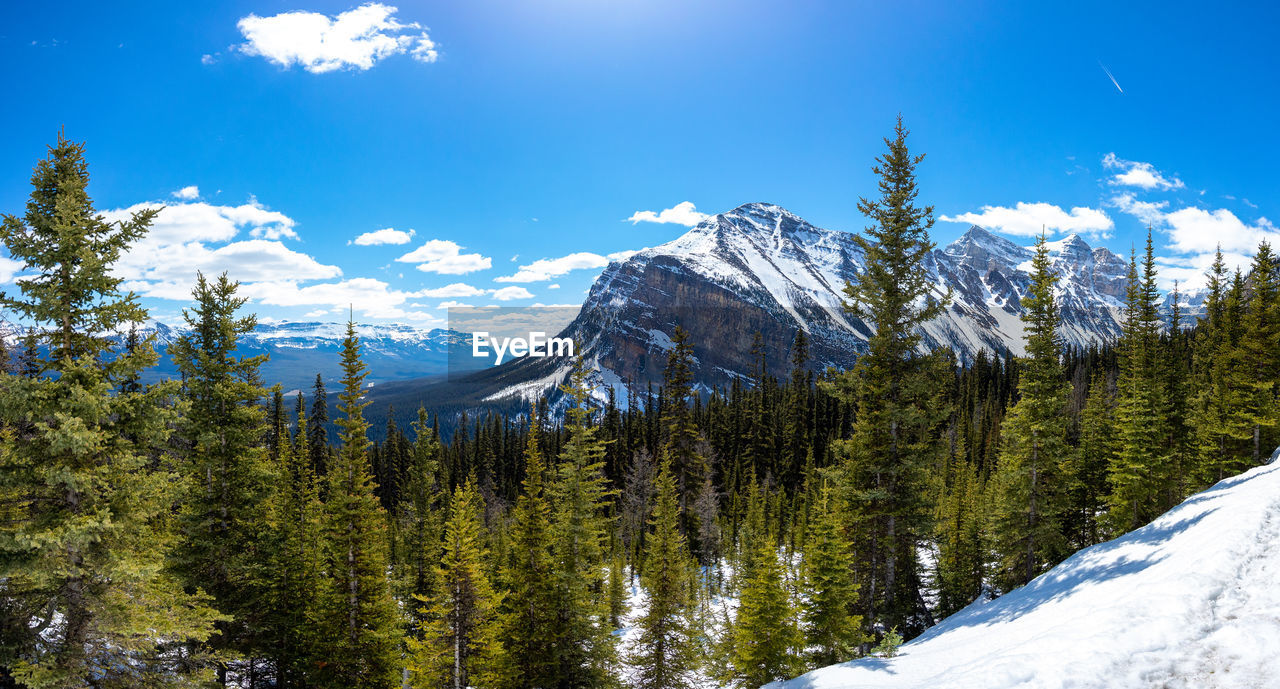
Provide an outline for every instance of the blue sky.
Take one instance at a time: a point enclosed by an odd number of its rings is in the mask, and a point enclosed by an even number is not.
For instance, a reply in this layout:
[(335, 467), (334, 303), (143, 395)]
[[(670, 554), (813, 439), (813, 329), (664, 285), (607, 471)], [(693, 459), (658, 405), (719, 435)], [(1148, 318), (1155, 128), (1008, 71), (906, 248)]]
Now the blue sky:
[[(751, 201), (777, 202), (819, 226), (858, 232), (857, 197), (875, 191), (869, 168), (898, 111), (907, 119), (913, 149), (929, 154), (920, 169), (921, 198), (937, 208), (936, 242), (950, 242), (974, 220), (1016, 238), (1047, 224), (1057, 237), (1076, 229), (1093, 242), (1124, 252), (1153, 224), (1166, 279), (1195, 283), (1217, 242), (1239, 263), (1260, 239), (1279, 238), (1277, 177), (1280, 58), (1272, 46), (1280, 15), (1265, 4), (970, 3), (566, 1), (344, 2), (260, 0), (230, 3), (8, 3), (0, 12), (0, 74), (7, 99), (0, 113), (0, 212), (22, 213), (31, 168), (60, 129), (88, 146), (95, 201), (104, 212), (165, 203), (155, 234), (120, 269), (158, 317), (172, 321), (187, 302), (193, 268), (231, 271), (264, 317), (337, 320), (353, 302), (359, 319), (440, 325), (446, 303), (577, 304), (609, 255), (672, 240), (698, 217)], [(11, 281), (17, 268), (0, 253), (0, 282)]]

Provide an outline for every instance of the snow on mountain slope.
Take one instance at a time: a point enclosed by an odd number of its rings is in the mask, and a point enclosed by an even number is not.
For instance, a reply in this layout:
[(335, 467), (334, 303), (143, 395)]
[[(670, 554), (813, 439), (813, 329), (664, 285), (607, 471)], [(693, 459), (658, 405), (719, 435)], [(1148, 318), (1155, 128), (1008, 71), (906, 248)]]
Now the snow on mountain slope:
[(820, 669), (792, 680), (768, 685), (772, 689), (897, 689), (921, 687), (958, 689), (1221, 688), (1272, 688), (1280, 686), (1280, 466), (1278, 449), (1270, 464), (1226, 480), (1190, 498), (1149, 525), (1113, 541), (1085, 549), (1022, 588), (992, 601), (977, 601), (902, 648), (893, 659), (868, 658)]
[[(696, 359), (695, 382), (705, 388), (725, 386), (751, 372), (758, 359), (753, 352), (753, 335), (760, 332), (770, 374), (787, 376), (787, 352), (798, 328), (808, 335), (812, 369), (851, 367), (872, 333), (868, 325), (843, 310), (844, 287), (861, 273), (866, 258), (852, 233), (819, 228), (781, 207), (766, 203), (749, 203), (709, 217), (678, 238), (610, 264), (593, 285), (577, 318), (561, 335), (572, 337), (619, 401), (659, 380), (677, 323), (689, 332)], [(1029, 291), (1031, 250), (975, 226), (950, 245), (930, 253), (924, 266), (936, 297), (951, 293), (951, 306), (923, 328), (922, 348), (950, 347), (962, 361), (971, 361), (980, 350), (1023, 354), (1022, 298)], [(1051, 260), (1061, 279), (1057, 289), (1063, 316), (1061, 333), (1065, 343), (1081, 345), (1113, 339), (1119, 334), (1128, 263), (1105, 248), (1092, 248), (1079, 236), (1071, 235), (1050, 243)], [(543, 391), (524, 383), (550, 379), (553, 364), (517, 361), (508, 366), (508, 379), (518, 383), (486, 393), (490, 399), (538, 396)]]

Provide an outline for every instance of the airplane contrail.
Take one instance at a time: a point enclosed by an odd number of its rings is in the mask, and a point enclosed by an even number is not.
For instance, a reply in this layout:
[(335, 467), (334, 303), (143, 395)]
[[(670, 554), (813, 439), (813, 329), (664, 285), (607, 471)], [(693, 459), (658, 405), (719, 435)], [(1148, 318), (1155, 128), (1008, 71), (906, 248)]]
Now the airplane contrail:
[(1123, 94), (1123, 90), (1120, 86), (1115, 78), (1106, 66), (1099, 61), (1098, 63), (1105, 73), (1115, 86), (1120, 93)]

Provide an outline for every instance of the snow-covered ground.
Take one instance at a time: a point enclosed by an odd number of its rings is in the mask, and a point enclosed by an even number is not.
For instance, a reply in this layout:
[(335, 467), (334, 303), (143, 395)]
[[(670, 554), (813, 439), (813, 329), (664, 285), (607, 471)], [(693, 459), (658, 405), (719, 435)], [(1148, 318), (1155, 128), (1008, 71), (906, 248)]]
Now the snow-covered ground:
[(970, 688), (974, 689), (1039, 688), (1280, 688), (1280, 462), (1273, 461), (1193, 496), (1151, 524), (1114, 541), (1085, 549), (1024, 587), (993, 601), (977, 601), (901, 649), (893, 659), (868, 658), (820, 669), (790, 681), (768, 685), (772, 689)]

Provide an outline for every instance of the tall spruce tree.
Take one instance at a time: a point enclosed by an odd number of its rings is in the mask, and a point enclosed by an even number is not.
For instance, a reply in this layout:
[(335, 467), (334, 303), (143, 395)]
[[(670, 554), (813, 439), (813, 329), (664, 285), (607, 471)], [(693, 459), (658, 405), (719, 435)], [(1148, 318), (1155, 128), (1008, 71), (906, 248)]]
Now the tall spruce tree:
[(859, 208), (874, 223), (854, 240), (865, 255), (865, 267), (857, 281), (846, 286), (846, 309), (874, 330), (854, 368), (838, 377), (833, 390), (857, 408), (852, 438), (834, 444), (837, 455), (841, 457), (850, 510), (848, 526), (860, 561), (862, 607), (866, 621), (897, 628), (910, 638), (931, 624), (930, 614), (921, 595), (917, 545), (927, 534), (930, 511), (926, 498), (927, 468), (941, 457), (938, 426), (947, 416), (938, 369), (943, 360), (919, 353), (921, 325), (940, 314), (950, 295), (935, 295), (924, 262), (934, 246), (927, 236), (934, 219), (932, 206), (917, 207), (916, 168), (924, 156), (909, 153), (906, 141), (908, 133), (899, 116), (893, 137), (884, 139), (888, 148), (872, 169), (879, 178), (880, 199), (860, 199)]
[(604, 591), (605, 551), (606, 533), (611, 524), (606, 514), (612, 495), (603, 472), (605, 446), (591, 422), (589, 371), (580, 357), (563, 391), (570, 399), (567, 424), (568, 438), (560, 454), (559, 470), (552, 488), (552, 549), (554, 565), (556, 627), (553, 632), (556, 685), (565, 689), (576, 687), (605, 687), (617, 684), (612, 672), (616, 659), (615, 640), (607, 624), (608, 609)]
[(496, 612), (500, 596), (495, 594), (485, 572), (486, 551), (483, 543), (482, 502), (472, 479), (455, 490), (449, 508), (449, 517), (445, 530), (443, 557), (436, 575), (440, 584), (429, 606), (420, 639), (409, 640), (409, 686), (423, 689), (441, 687), (463, 689), (473, 686), (490, 686), (495, 672), (494, 660), (498, 652)]
[(317, 608), (316, 597), (321, 589), (322, 550), (321, 537), (323, 507), (320, 501), (318, 480), (307, 457), (307, 418), (303, 408), (298, 415), (298, 442), (285, 440), (280, 444), (279, 459), (280, 484), (273, 497), (271, 523), (274, 532), (270, 540), (275, 550), (268, 561), (271, 590), (261, 603), (265, 609), (266, 651), (275, 668), (276, 686), (286, 689), (307, 686), (320, 658), (315, 624), (323, 612)]
[(697, 518), (692, 509), (692, 503), (705, 478), (709, 475), (708, 459), (699, 452), (699, 434), (690, 405), (693, 400), (693, 347), (687, 332), (677, 324), (672, 337), (673, 346), (669, 352), (663, 380), (661, 412), (661, 422), (664, 448), (671, 460), (677, 487), (677, 495), (680, 502), (682, 531), (690, 538), (694, 554), (701, 557), (702, 551), (696, 537), (698, 529)]
[(803, 556), (804, 589), (803, 628), (812, 666), (819, 667), (844, 662), (854, 657), (858, 646), (862, 641), (861, 617), (854, 613), (858, 590), (853, 578), (853, 552), (843, 529), (843, 511), (837, 502), (838, 496), (825, 481), (820, 489)]
[(679, 511), (674, 478), (669, 460), (664, 456), (656, 481), (656, 504), (650, 521), (651, 533), (646, 543), (644, 572), (642, 582), (647, 595), (647, 605), (636, 623), (639, 632), (629, 660), (634, 669), (632, 684), (637, 689), (681, 689), (691, 686), (692, 673), (696, 667), (698, 655), (692, 630), (688, 619), (693, 596), (684, 539), (679, 530)]
[[(414, 424), (415, 438), (410, 450), (410, 469), (403, 497), (398, 506), (397, 582), (399, 597), (405, 600), (434, 598), (436, 589), (435, 567), (440, 560), (440, 550), (443, 542), (442, 533), (443, 498), (447, 495), (447, 487), (441, 471), (441, 445), (424, 406), (420, 407)], [(421, 626), (420, 606), (410, 606), (411, 632)]]
[(511, 557), (506, 563), (502, 578), (508, 589), (502, 605), (500, 638), (501, 652), (499, 667), (500, 675), (494, 685), (506, 689), (534, 689), (557, 686), (553, 652), (554, 634), (558, 621), (555, 607), (556, 593), (550, 531), (551, 509), (547, 492), (547, 470), (539, 444), (540, 424), (536, 408), (530, 417), (527, 441), (524, 453), (525, 474), (522, 491), (516, 501), (512, 514)]
[[(266, 427), (261, 402), (266, 393), (258, 384), (258, 369), (267, 356), (236, 356), (239, 339), (256, 327), (254, 316), (235, 316), (248, 299), (236, 296), (238, 285), (224, 273), (211, 282), (199, 272), (193, 294), (195, 305), (183, 313), (189, 330), (169, 348), (182, 380), (182, 396), (187, 403), (187, 413), (177, 426), (190, 451), (183, 464), (188, 486), (178, 521), (181, 539), (172, 559), (190, 591), (203, 590), (212, 595), (218, 609), (231, 617), (219, 624), (219, 634), (213, 638), (215, 651), (224, 656), (228, 650), (251, 658), (259, 649), (257, 614), (266, 584), (258, 566), (269, 554), (263, 551), (268, 524), (269, 498), (280, 477), (262, 440)], [(229, 668), (224, 662), (219, 668), (219, 682), (226, 686)]]
[(317, 476), (322, 478), (326, 475), (328, 465), (332, 458), (332, 452), (328, 441), (329, 407), (328, 395), (321, 374), (317, 374), (314, 385), (312, 407), (310, 417), (311, 421), (309, 431), (309, 456), (314, 465)]
[(1111, 526), (1121, 534), (1144, 525), (1160, 513), (1160, 497), (1171, 479), (1164, 442), (1167, 437), (1168, 417), (1166, 394), (1158, 350), (1160, 322), (1157, 307), (1158, 291), (1152, 238), (1149, 230), (1140, 274), (1135, 254), (1131, 257), (1125, 314), (1121, 337), (1116, 411), (1117, 447), (1109, 471), (1111, 492), (1108, 499)]
[(1028, 583), (1046, 567), (1058, 563), (1067, 553), (1062, 531), (1064, 492), (1062, 482), (1062, 466), (1068, 463), (1066, 403), (1070, 392), (1062, 371), (1060, 345), (1057, 330), (1059, 315), (1053, 292), (1057, 279), (1050, 262), (1045, 235), (1040, 235), (1032, 258), (1031, 285), (1022, 302), (1026, 352), (1018, 385), (1019, 398), (1005, 421), (995, 485), (997, 492), (993, 531), (1000, 560), (1000, 580), (1005, 589)]
[(175, 415), (168, 401), (176, 389), (173, 383), (127, 389), (121, 385), (157, 363), (151, 337), (131, 351), (108, 357), (109, 335), (148, 317), (132, 293), (123, 293), (111, 267), (131, 244), (145, 235), (158, 209), (142, 210), (121, 222), (109, 222), (96, 212), (87, 191), (89, 177), (83, 146), (60, 137), (32, 173), (32, 190), (24, 216), (5, 215), (0, 226), (0, 244), (28, 270), (16, 280), (18, 294), (0, 293), (0, 305), (25, 320), (48, 346), (48, 355), (33, 352), (30, 376), (0, 375), (0, 424), (10, 435), (0, 456), (0, 495), (19, 498), (0, 525), (0, 594), (8, 613), (19, 618), (2, 626), (19, 634), (0, 643), (0, 663), (17, 683), (28, 687), (167, 686), (209, 679), (205, 658), (185, 654), (182, 642), (208, 640), (217, 616), (201, 595), (187, 593), (163, 565), (173, 543), (169, 515), (176, 498), (176, 475), (160, 467), (171, 463), (164, 453)]
[(749, 547), (753, 552), (751, 569), (740, 590), (739, 605), (732, 633), (731, 665), (733, 686), (752, 689), (776, 680), (792, 677), (802, 669), (800, 661), (805, 638), (796, 622), (796, 611), (786, 586), (784, 567), (779, 559), (775, 535), (765, 529), (753, 535)]
[(1231, 297), (1233, 290), (1220, 247), (1208, 272), (1204, 315), (1196, 330), (1193, 363), (1193, 390), (1189, 413), (1195, 465), (1194, 477), (1200, 487), (1220, 480), (1231, 472), (1231, 450), (1235, 440), (1244, 429), (1241, 425), (1233, 422), (1245, 406), (1244, 392), (1240, 387), (1241, 362), (1236, 346), (1239, 299)]
[(1090, 381), (1085, 403), (1080, 415), (1078, 439), (1073, 458), (1064, 474), (1064, 487), (1066, 491), (1065, 515), (1066, 535), (1073, 550), (1097, 544), (1103, 540), (1098, 517), (1104, 513), (1107, 490), (1107, 472), (1116, 448), (1114, 409), (1114, 399), (1106, 372), (1100, 369)]
[(326, 688), (367, 687), (374, 689), (389, 687), (399, 684), (399, 633), (395, 609), (387, 578), (387, 540), (385, 516), (375, 494), (369, 458), (368, 422), (364, 419), (363, 381), (367, 374), (353, 322), (349, 321), (342, 348), (343, 390), (339, 395), (340, 447), (328, 471), (324, 531), (327, 558), (324, 567), (327, 577), (320, 625), (324, 639), (320, 660), (325, 664), (315, 684)]
[(1242, 355), (1248, 376), (1245, 389), (1246, 409), (1250, 429), (1249, 448), (1251, 466), (1259, 464), (1264, 460), (1264, 452), (1276, 446), (1276, 428), (1280, 420), (1280, 271), (1280, 263), (1269, 244), (1264, 241), (1259, 244), (1248, 278), (1250, 287), (1243, 338), (1241, 342)]

